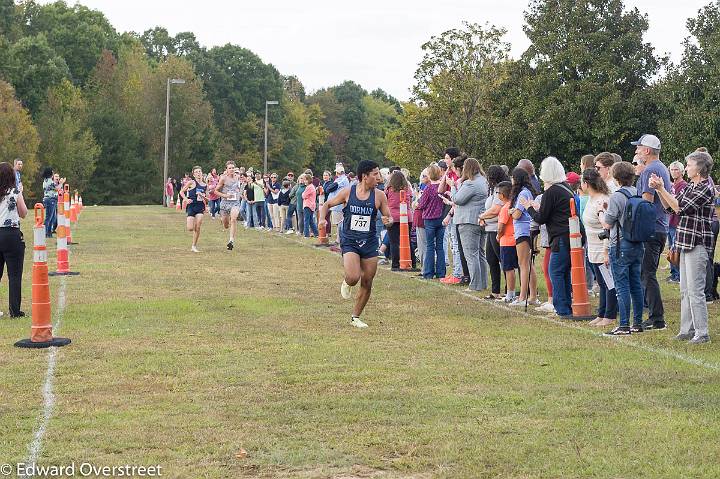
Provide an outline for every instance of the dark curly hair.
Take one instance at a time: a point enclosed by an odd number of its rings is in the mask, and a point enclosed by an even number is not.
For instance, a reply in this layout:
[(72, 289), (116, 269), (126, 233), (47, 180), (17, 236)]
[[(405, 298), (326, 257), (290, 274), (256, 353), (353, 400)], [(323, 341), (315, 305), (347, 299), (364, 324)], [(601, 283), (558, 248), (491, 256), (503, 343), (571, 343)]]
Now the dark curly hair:
[(494, 190), (501, 182), (510, 180), (504, 169), (499, 165), (491, 165), (487, 171), (487, 178), (489, 185), (490, 190)]
[(511, 205), (514, 205), (519, 195), (523, 188), (527, 188), (535, 198), (539, 193), (534, 187), (530, 181), (529, 173), (522, 168), (516, 167), (512, 172), (511, 176), (513, 181), (511, 196)]

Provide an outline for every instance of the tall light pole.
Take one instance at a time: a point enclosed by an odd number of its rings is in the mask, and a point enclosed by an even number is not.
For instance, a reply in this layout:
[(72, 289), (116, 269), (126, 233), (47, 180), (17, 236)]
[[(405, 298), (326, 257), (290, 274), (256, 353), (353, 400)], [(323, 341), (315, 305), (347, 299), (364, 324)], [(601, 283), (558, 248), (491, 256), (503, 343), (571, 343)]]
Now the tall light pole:
[(277, 105), (279, 101), (265, 101), (265, 110), (264, 145), (264, 174), (268, 174), (267, 161), (268, 137), (268, 105)]
[(172, 79), (168, 78), (167, 81), (166, 112), (165, 123), (165, 139), (164, 158), (163, 181), (163, 186), (162, 190), (163, 194), (163, 199), (162, 204), (165, 205), (165, 186), (168, 176), (168, 158), (169, 136), (169, 117), (170, 95), (170, 84), (185, 84), (185, 79)]

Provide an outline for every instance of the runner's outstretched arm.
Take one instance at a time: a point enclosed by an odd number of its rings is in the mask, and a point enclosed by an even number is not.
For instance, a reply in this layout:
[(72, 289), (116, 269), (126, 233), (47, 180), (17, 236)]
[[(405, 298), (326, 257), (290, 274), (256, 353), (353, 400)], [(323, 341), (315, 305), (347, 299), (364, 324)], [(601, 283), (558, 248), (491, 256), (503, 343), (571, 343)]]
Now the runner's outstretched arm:
[(380, 204), (378, 207), (382, 214), (382, 221), (385, 226), (388, 227), (393, 223), (392, 215), (391, 214), (388, 203), (387, 198), (384, 192), (378, 190), (376, 196), (380, 202)]
[(321, 220), (318, 225), (318, 228), (321, 224), (326, 227), (326, 218), (329, 208), (342, 204), (346, 203), (348, 201), (350, 188), (345, 188), (332, 199), (328, 201), (324, 202), (320, 210), (320, 216)]

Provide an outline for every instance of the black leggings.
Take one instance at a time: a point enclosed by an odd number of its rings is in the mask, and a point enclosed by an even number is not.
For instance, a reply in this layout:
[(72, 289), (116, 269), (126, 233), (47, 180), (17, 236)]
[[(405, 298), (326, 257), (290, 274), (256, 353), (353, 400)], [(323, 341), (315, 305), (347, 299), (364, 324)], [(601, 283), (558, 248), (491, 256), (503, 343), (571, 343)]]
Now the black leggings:
[(491, 292), (496, 295), (500, 294), (501, 280), (500, 251), (500, 247), (496, 237), (496, 232), (491, 231), (487, 233), (486, 244), (486, 259), (489, 266), (491, 279)]
[(21, 291), (23, 268), (23, 264), (25, 249), (25, 244), (23, 235), (19, 228), (10, 228), (4, 227), (0, 229), (0, 279), (6, 264), (9, 282), (9, 312), (11, 316), (18, 316), (21, 306)]
[[(400, 259), (399, 255), (400, 247), (400, 224), (397, 222), (393, 222), (388, 231), (390, 239), (391, 268), (400, 268)], [(416, 262), (415, 251), (411, 244), (410, 251), (412, 268), (416, 268)], [(412, 223), (408, 223), (409, 232), (412, 228)]]

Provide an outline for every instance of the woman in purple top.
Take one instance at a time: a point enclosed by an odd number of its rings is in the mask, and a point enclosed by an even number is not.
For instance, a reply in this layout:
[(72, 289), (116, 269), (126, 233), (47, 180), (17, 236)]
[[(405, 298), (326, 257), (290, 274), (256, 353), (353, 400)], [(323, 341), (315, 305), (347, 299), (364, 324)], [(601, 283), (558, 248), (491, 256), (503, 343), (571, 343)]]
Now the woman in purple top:
[(444, 244), (444, 236), (445, 228), (442, 224), (442, 215), (444, 204), (438, 192), (438, 188), (442, 175), (441, 169), (434, 162), (427, 169), (430, 182), (421, 195), (417, 209), (421, 211), (425, 228), (426, 242), (426, 251), (424, 259), (423, 278), (428, 279), (445, 277), (446, 270)]
[[(674, 161), (669, 166), (669, 172), (671, 177), (672, 185), (670, 192), (673, 196), (677, 197), (681, 191), (683, 191), (687, 185), (687, 183), (684, 179), (685, 166), (679, 161)], [(678, 214), (671, 214), (669, 219), (668, 240), (668, 246), (671, 250), (674, 247), (677, 228), (680, 218)], [(680, 283), (680, 273), (679, 266), (677, 266), (670, 264), (670, 275), (667, 279), (668, 282)]]

